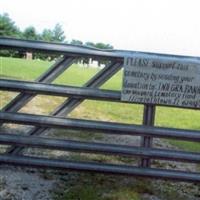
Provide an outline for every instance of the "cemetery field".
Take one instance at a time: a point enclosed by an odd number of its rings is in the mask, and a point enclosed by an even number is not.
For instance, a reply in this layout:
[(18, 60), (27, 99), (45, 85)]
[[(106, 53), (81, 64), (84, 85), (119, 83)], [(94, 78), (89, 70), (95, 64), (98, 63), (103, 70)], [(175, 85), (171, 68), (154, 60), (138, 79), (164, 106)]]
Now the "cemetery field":
[[(94, 119), (111, 121), (127, 123), (140, 124), (142, 123), (142, 118), (143, 106), (134, 104), (113, 103), (87, 100), (71, 113), (70, 117), (77, 117), (87, 119)], [(7, 78), (23, 80), (32, 81), (38, 77), (53, 64), (53, 62), (12, 58), (0, 57), (0, 78)], [(165, 107), (158, 107), (156, 111), (156, 126), (191, 129), (200, 130), (200, 125), (199, 121), (200, 117), (200, 111), (196, 110), (181, 109)], [(91, 77), (101, 69), (80, 66), (75, 64), (67, 70), (58, 78), (53, 82), (57, 84), (80, 86), (86, 82)], [(51, 111), (64, 100), (64, 98), (58, 97), (52, 97), (38, 96), (39, 101), (32, 101), (31, 103), (36, 104), (37, 109), (33, 110), (33, 113), (42, 114), (47, 114)], [(101, 87), (105, 89), (121, 90), (122, 80), (122, 72), (120, 71), (110, 80)], [(180, 148), (193, 151), (200, 151), (200, 145), (197, 143), (185, 142), (172, 140), (170, 143), (179, 147)], [(15, 93), (0, 91), (0, 109), (17, 94)]]

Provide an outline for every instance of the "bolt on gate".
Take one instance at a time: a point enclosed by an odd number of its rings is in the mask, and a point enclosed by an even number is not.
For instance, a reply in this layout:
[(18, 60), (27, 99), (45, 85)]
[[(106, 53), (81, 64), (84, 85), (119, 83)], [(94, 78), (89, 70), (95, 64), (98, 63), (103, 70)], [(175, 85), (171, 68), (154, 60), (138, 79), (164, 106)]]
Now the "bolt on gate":
[[(35, 167), (96, 172), (126, 175), (164, 179), (171, 179), (181, 181), (200, 182), (200, 173), (176, 170), (151, 168), (151, 159), (185, 162), (192, 163), (200, 163), (200, 153), (172, 150), (153, 148), (152, 143), (153, 138), (163, 138), (199, 142), (200, 140), (200, 131), (169, 128), (154, 127), (154, 122), (156, 111), (156, 105), (173, 106), (178, 107), (191, 107), (186, 105), (171, 102), (165, 103), (163, 99), (159, 99), (151, 98), (152, 102), (150, 104), (145, 98), (135, 99), (139, 95), (137, 94), (130, 96), (123, 101), (123, 95), (131, 90), (116, 91), (112, 90), (99, 89), (102, 85), (112, 77), (124, 66), (124, 62), (135, 65), (132, 61), (137, 62), (138, 67), (144, 67), (146, 57), (162, 58), (161, 60), (169, 57), (175, 59), (174, 64), (168, 65), (155, 65), (157, 70), (167, 68), (177, 68), (176, 59), (183, 61), (194, 61), (199, 63), (200, 59), (195, 57), (178, 56), (128, 51), (110, 50), (101, 50), (93, 48), (63, 44), (5, 38), (0, 38), (0, 49), (6, 49), (50, 53), (61, 55), (57, 62), (33, 82), (27, 81), (4, 79), (0, 79), (0, 90), (6, 91), (21, 92), (5, 106), (0, 110), (0, 124), (11, 123), (35, 126), (25, 136), (0, 132), (0, 145), (10, 145), (6, 153), (0, 155), (0, 163), (17, 166)], [(104, 101), (134, 103), (144, 104), (143, 121), (143, 125), (125, 124), (121, 123), (67, 118), (66, 116), (86, 99)], [(43, 148), (56, 150), (77, 151), (82, 152), (126, 156), (133, 156), (141, 158), (137, 166), (89, 162), (66, 160), (41, 158), (32, 156), (22, 155), (23, 151), (25, 147)], [(107, 134), (120, 135), (141, 136), (141, 143), (140, 147), (136, 147), (132, 146), (78, 141), (38, 137), (52, 128), (71, 129), (83, 130), (83, 132), (87, 130)], [(73, 64), (77, 59), (83, 58), (102, 59), (107, 60), (106, 66), (102, 69), (81, 87), (67, 86), (51, 84), (52, 82)], [(41, 115), (17, 113), (22, 108), (38, 94), (67, 97), (65, 101), (47, 116)], [(129, 57), (137, 59), (131, 61)], [(125, 80), (128, 73), (125, 73), (124, 78)], [(127, 82), (128, 79), (123, 82), (125, 86)], [(198, 104), (195, 108), (198, 109)]]

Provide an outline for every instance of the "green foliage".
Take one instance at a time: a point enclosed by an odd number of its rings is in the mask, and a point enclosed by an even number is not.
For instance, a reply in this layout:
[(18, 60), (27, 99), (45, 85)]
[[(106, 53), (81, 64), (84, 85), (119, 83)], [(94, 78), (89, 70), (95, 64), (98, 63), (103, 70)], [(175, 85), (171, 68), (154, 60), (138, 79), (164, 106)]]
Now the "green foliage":
[(31, 27), (28, 27), (24, 30), (23, 35), (23, 37), (22, 35), (23, 39), (32, 40), (38, 40), (39, 36), (38, 35), (35, 28), (33, 26), (29, 26)]
[(95, 47), (95, 43), (91, 42), (86, 42), (85, 45), (89, 47)]
[(62, 30), (62, 26), (60, 24), (56, 24), (53, 30), (52, 31), (53, 38), (52, 38), (54, 42), (64, 42), (65, 38), (64, 31)]
[(49, 29), (44, 29), (40, 37), (41, 40), (49, 42), (64, 42), (65, 40), (65, 34), (63, 30), (61, 25), (60, 24), (56, 24), (53, 30)]
[(70, 43), (70, 44), (75, 45), (83, 45), (83, 42), (82, 41), (73, 39)]
[[(15, 24), (10, 18), (8, 14), (4, 13), (6, 14), (1, 15), (0, 13), (0, 36), (9, 37), (21, 38), (21, 33), (20, 31)], [(19, 56), (18, 52), (11, 50), (0, 50), (0, 56), (6, 56), (19, 57)]]
[[(65, 40), (65, 34), (60, 24), (56, 24), (53, 30), (48, 29), (44, 29), (44, 30), (41, 35), (36, 31), (35, 27), (31, 26), (27, 27), (23, 32), (15, 25), (14, 21), (11, 20), (8, 14), (0, 14), (0, 36), (7, 37), (18, 38), (30, 40), (40, 40), (50, 42), (64, 42)], [(15, 57), (24, 57), (26, 53), (21, 51), (21, 52), (10, 50), (0, 50), (0, 56)], [(49, 57), (50, 56), (39, 53), (34, 53), (34, 58), (44, 59), (43, 60), (48, 58), (53, 59), (56, 57), (52, 55)]]
[(16, 25), (15, 24), (10, 18), (8, 14), (5, 14), (1, 15), (0, 13), (0, 36), (20, 37), (20, 32)]
[(109, 44), (101, 43), (103, 42), (96, 43), (90, 42), (86, 42), (85, 45), (89, 47), (92, 47), (100, 49), (113, 49), (113, 46)]
[(52, 30), (48, 29), (44, 29), (41, 36), (41, 40), (43, 40), (49, 42), (53, 42), (53, 34)]
[[(44, 29), (42, 33), (41, 34), (36, 31), (35, 27), (31, 26), (27, 27), (23, 32), (15, 25), (14, 21), (12, 21), (8, 14), (5, 14), (1, 15), (0, 13), (0, 36), (8, 37), (12, 37), (30, 40), (39, 40), (49, 42), (63, 42), (67, 43), (65, 40), (65, 35), (64, 31), (62, 27), (58, 22), (53, 29)], [(25, 52), (21, 52), (10, 50), (0, 50), (0, 56), (15, 57), (21, 57), (19, 58), (25, 57)], [(114, 47), (108, 44), (100, 43), (86, 42), (85, 44), (86, 46), (98, 48), (103, 49), (111, 49)], [(56, 55), (50, 55), (39, 53), (33, 53), (33, 57), (38, 59), (47, 60), (52, 60), (56, 58)], [(70, 44), (75, 45), (83, 45), (83, 41), (73, 39), (70, 43)], [(77, 62), (81, 62), (84, 64), (89, 64), (89, 58), (82, 58), (77, 61)], [(99, 65), (102, 64), (107, 64), (108, 62), (109, 61), (102, 60), (98, 60)]]
[(114, 49), (112, 48), (114, 47), (109, 44), (100, 43), (96, 43), (95, 47), (101, 49)]

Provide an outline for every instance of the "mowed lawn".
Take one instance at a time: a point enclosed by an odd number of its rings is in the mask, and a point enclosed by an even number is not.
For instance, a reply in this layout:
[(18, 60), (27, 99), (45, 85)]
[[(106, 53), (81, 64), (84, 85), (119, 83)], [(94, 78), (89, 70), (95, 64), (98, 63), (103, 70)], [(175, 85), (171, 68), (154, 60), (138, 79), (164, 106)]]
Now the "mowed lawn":
[[(142, 124), (143, 105), (130, 104), (94, 101), (86, 100), (83, 104), (76, 109), (69, 117), (79, 117), (89, 119), (107, 120), (111, 121), (127, 123), (138, 124)], [(54, 62), (33, 60), (29, 60), (12, 58), (8, 58), (0, 57), (0, 78), (7, 78), (24, 80), (33, 81), (48, 69)], [(157, 107), (156, 114), (156, 126), (179, 128), (191, 129), (200, 130), (200, 110), (193, 110), (173, 108), (165, 107)], [(57, 84), (68, 85), (80, 86), (86, 82), (101, 69), (91, 68), (85, 67), (74, 64), (73, 66), (68, 69), (58, 78), (53, 82)], [(46, 109), (46, 113), (50, 112), (56, 106), (64, 100), (63, 98), (48, 97), (51, 103), (46, 104), (45, 99), (44, 97), (40, 98), (41, 102), (37, 103), (38, 109)], [(101, 87), (105, 89), (121, 90), (122, 82), (122, 72), (120, 71), (110, 80)], [(178, 141), (173, 140), (169, 142), (183, 149), (194, 151), (200, 151), (200, 144), (198, 143)], [(0, 107), (3, 107), (6, 103), (8, 101), (16, 95), (16, 93), (4, 92), (0, 91)], [(44, 99), (44, 103), (41, 101)]]

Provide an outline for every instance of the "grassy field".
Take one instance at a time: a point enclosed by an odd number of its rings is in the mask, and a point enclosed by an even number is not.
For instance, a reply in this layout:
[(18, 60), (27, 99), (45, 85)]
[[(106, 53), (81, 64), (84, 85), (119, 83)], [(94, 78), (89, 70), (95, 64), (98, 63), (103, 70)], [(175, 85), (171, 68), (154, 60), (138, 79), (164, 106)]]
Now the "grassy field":
[[(139, 105), (131, 104), (118, 103), (104, 102), (100, 102), (87, 100), (77, 109), (69, 116), (78, 117), (92, 119), (90, 118), (128, 123), (138, 124), (142, 124), (142, 118), (143, 106)], [(28, 60), (11, 58), (6, 58), (0, 57), (0, 77), (6, 78), (9, 77), (13, 79), (34, 80), (48, 68), (53, 64), (52, 62), (32, 60)], [(156, 118), (155, 122), (156, 126), (169, 127), (191, 129), (200, 130), (200, 125), (199, 121), (200, 117), (200, 112), (196, 110), (181, 109), (175, 108), (157, 107), (156, 114)], [(59, 84), (80, 86), (84, 83), (91, 77), (100, 70), (95, 68), (81, 67), (77, 65), (72, 65), (74, 66), (67, 70), (58, 78), (53, 83)], [(122, 73), (121, 71), (115, 75), (115, 76), (102, 86), (102, 88), (109, 89), (120, 90), (122, 83)], [(185, 142), (172, 140), (171, 143), (181, 148), (193, 151), (200, 151), (200, 145), (197, 143)], [(48, 97), (52, 100), (52, 106), (47, 107), (46, 102), (40, 102), (39, 107), (46, 107), (46, 113), (50, 112), (53, 108), (64, 100), (63, 98)], [(1, 96), (0, 103), (1, 107), (10, 99), (17, 94), (13, 93), (0, 92)]]
[[(115, 178), (98, 175), (87, 175), (83, 174), (78, 176), (73, 182), (70, 182), (71, 185), (64, 185), (56, 195), (54, 199), (64, 200), (71, 199), (94, 200), (92, 199), (115, 200), (140, 200), (140, 193), (151, 193), (153, 190), (151, 184), (145, 184), (147, 183), (139, 180), (136, 184), (134, 181), (129, 182), (125, 179), (119, 178), (119, 181)], [(105, 102), (102, 102), (87, 100), (71, 113), (70, 117), (78, 118), (103, 120), (127, 123), (136, 124), (142, 124), (143, 105)], [(38, 77), (53, 64), (52, 62), (42, 61), (31, 61), (22, 59), (6, 58), (0, 57), (0, 77), (32, 81)], [(155, 122), (156, 126), (192, 129), (199, 130), (200, 126), (199, 122), (200, 116), (200, 112), (197, 110), (193, 110), (161, 107), (157, 107), (156, 114), (156, 118)], [(54, 83), (58, 84), (79, 86), (83, 84), (91, 77), (99, 71), (99, 69), (83, 67), (76, 65), (74, 65), (60, 76)], [(30, 102), (21, 112), (29, 112), (37, 114), (47, 114), (50, 112), (64, 100), (64, 98), (58, 97), (46, 97), (40, 95)], [(200, 151), (200, 145), (199, 143), (170, 140), (170, 143), (177, 146), (181, 149), (193, 151)], [(101, 87), (107, 89), (120, 90), (122, 83), (122, 73), (121, 71), (105, 84)], [(0, 91), (0, 109), (10, 100), (16, 95), (16, 93)], [(166, 191), (167, 197), (164, 199), (174, 199), (175, 190), (172, 186), (170, 192)], [(69, 188), (66, 190), (62, 188)], [(158, 194), (162, 192), (159, 190)]]

